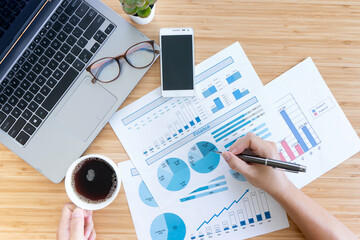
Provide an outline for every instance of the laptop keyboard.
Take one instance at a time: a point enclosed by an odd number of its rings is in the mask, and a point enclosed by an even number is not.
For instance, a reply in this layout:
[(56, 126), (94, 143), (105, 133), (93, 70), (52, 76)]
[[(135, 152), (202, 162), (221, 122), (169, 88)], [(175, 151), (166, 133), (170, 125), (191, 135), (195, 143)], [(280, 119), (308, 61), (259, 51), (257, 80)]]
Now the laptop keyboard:
[(67, 90), (104, 42), (115, 26), (107, 20), (94, 9), (85, 2), (80, 0), (73, 1), (63, 1), (53, 14), (49, 20), (30, 44), (23, 54), (9, 72), (4, 80), (0, 83), (0, 128), (22, 145), (25, 145), (34, 134), (51, 111)]
[(10, 28), (11, 23), (13, 23), (16, 18), (24, 8), (29, 0), (0, 0), (0, 38), (4, 35), (5, 31)]

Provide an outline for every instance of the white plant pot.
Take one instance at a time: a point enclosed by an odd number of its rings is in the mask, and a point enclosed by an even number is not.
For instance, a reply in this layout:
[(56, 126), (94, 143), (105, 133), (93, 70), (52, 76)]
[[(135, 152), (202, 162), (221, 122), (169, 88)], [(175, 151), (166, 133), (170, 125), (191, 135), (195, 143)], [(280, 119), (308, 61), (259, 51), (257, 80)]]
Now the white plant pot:
[(129, 15), (132, 20), (136, 23), (142, 25), (144, 25), (150, 23), (153, 19), (155, 15), (155, 13), (156, 3), (151, 10), (151, 14), (147, 17), (146, 18), (142, 18), (137, 16)]

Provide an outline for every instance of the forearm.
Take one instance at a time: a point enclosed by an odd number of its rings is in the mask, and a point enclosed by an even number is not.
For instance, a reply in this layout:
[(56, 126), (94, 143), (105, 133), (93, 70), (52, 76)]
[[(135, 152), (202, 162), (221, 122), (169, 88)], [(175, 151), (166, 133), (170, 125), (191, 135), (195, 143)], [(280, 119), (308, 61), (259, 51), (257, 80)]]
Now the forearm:
[(286, 188), (271, 195), (278, 201), (301, 230), (307, 239), (345, 239), (349, 240), (354, 239), (358, 239), (350, 230), (332, 215), (310, 198), (298, 189), (290, 182), (286, 184)]

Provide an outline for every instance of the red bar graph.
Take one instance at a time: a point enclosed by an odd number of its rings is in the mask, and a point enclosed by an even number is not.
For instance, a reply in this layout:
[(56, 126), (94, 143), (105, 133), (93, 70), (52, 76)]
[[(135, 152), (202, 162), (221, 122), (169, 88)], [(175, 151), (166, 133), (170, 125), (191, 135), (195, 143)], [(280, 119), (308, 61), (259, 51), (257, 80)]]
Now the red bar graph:
[(296, 159), (295, 158), (295, 155), (294, 154), (291, 150), (289, 146), (285, 140), (284, 139), (281, 143), (282, 147), (283, 147), (290, 158), (292, 160)]
[(295, 148), (299, 155), (302, 155), (304, 152), (299, 144), (298, 143), (295, 147)]
[(286, 161), (286, 160), (282, 153), (279, 153), (280, 157), (280, 158), (282, 161)]

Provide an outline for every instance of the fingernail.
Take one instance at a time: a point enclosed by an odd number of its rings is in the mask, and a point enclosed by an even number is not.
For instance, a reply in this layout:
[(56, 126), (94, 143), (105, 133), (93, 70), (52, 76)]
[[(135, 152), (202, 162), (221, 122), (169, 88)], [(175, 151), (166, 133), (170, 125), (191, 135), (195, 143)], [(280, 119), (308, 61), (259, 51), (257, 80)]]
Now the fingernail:
[(233, 153), (236, 153), (237, 152), (237, 148), (236, 147), (234, 148), (231, 150), (229, 150)]
[(223, 155), (224, 158), (227, 162), (229, 160), (231, 156), (230, 155), (228, 152), (224, 152)]
[(77, 208), (73, 211), (72, 216), (72, 217), (77, 218), (83, 217), (83, 210), (79, 208)]

